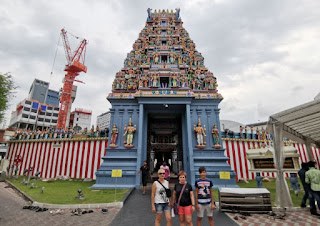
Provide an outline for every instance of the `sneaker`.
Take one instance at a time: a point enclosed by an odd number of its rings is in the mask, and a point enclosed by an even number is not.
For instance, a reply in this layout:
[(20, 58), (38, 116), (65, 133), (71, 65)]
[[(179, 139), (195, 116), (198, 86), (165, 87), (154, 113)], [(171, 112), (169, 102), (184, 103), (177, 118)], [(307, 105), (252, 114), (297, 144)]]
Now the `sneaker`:
[(306, 208), (306, 205), (305, 204), (301, 204), (300, 207), (302, 208)]

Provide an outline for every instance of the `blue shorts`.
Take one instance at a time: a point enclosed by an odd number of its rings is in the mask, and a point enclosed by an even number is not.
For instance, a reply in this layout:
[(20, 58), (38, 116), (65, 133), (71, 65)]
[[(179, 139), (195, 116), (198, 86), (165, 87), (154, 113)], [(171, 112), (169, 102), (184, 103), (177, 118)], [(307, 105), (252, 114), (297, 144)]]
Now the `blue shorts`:
[(162, 213), (164, 211), (170, 211), (170, 207), (169, 207), (168, 203), (155, 203), (156, 213)]

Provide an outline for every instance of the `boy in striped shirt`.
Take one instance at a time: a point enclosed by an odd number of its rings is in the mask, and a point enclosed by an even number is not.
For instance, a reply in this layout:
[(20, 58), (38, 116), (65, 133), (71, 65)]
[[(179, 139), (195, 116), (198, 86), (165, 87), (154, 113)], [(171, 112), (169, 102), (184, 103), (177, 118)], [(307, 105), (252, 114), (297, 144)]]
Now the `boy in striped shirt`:
[(200, 175), (200, 179), (196, 180), (195, 185), (195, 193), (196, 193), (195, 197), (196, 201), (197, 219), (197, 226), (201, 226), (201, 223), (205, 210), (207, 213), (209, 224), (210, 226), (214, 226), (213, 217), (213, 210), (216, 208), (214, 204), (214, 199), (212, 191), (213, 184), (212, 181), (206, 178), (206, 168), (204, 167), (200, 167), (199, 170)]

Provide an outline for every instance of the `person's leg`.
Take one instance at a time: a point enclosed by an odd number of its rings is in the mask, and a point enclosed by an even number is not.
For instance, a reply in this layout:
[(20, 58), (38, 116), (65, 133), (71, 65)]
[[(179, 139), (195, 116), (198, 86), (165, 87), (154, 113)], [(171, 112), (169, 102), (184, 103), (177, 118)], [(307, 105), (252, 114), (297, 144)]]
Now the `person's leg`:
[(143, 194), (147, 193), (146, 192), (146, 186), (143, 186)]
[(193, 226), (192, 220), (192, 216), (189, 216), (185, 215), (185, 221), (187, 224), (187, 226)]
[(201, 219), (201, 217), (197, 217), (197, 226), (201, 226), (202, 217)]
[(311, 192), (309, 189), (308, 194), (310, 209), (310, 213), (314, 215), (318, 214), (317, 213), (317, 209), (316, 208), (314, 196), (312, 190)]
[(211, 216), (212, 217), (208, 216), (208, 221), (210, 226), (214, 226), (214, 224), (213, 217)]
[(169, 210), (165, 210), (164, 212), (166, 219), (166, 225), (168, 226), (172, 226), (172, 220), (171, 215), (170, 208), (169, 206)]
[(305, 193), (302, 199), (301, 203), (301, 207), (306, 207), (306, 203), (309, 196), (308, 191), (305, 189), (304, 191)]
[(162, 213), (156, 213), (155, 226), (160, 226), (161, 221)]
[(180, 214), (182, 215), (180, 215), (179, 213), (179, 218), (180, 226), (185, 226), (185, 215)]

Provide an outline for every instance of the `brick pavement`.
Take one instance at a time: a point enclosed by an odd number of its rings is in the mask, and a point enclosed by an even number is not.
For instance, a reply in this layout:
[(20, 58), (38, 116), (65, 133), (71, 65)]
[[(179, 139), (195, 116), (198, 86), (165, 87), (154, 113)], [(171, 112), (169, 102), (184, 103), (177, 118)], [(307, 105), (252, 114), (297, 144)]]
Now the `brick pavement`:
[(39, 226), (44, 225), (48, 225), (52, 226), (61, 225), (65, 226), (68, 225), (76, 225), (81, 226), (88, 225), (92, 226), (97, 225), (109, 225), (120, 210), (120, 208), (108, 208), (108, 214), (102, 214), (100, 209), (95, 209), (93, 213), (81, 215), (81, 216), (71, 216), (71, 210), (64, 210), (66, 211), (63, 215), (58, 214), (54, 215), (50, 214), (49, 211), (43, 212), (38, 212), (27, 210), (21, 208), (26, 205), (31, 205), (27, 202), (11, 188), (4, 188), (8, 185), (3, 182), (0, 182), (0, 225), (3, 226), (21, 226), (29, 225), (31, 226), (35, 225)]
[(239, 219), (233, 221), (237, 222), (240, 226), (316, 226), (320, 225), (320, 219), (317, 217), (310, 214), (309, 210), (306, 208), (301, 210), (292, 212), (287, 211), (286, 215), (285, 220), (275, 219), (272, 217), (266, 214), (253, 214), (250, 216), (246, 216), (246, 219), (242, 219), (238, 216), (241, 214), (229, 213), (228, 214), (232, 220), (237, 215)]

